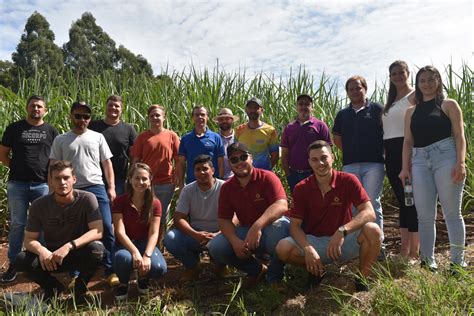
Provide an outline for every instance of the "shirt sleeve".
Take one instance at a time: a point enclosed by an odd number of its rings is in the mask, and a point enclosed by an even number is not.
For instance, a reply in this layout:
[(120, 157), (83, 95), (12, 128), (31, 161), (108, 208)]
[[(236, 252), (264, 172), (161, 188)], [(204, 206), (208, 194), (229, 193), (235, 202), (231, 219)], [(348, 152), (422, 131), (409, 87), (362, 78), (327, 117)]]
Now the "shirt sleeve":
[(223, 143), (221, 138), (217, 133), (216, 136), (216, 156), (219, 157), (224, 157), (225, 155), (225, 151)]
[(266, 175), (267, 184), (265, 186), (265, 192), (267, 200), (271, 203), (273, 203), (278, 200), (282, 199), (287, 200), (287, 198), (286, 193), (282, 184), (278, 177), (272, 172), (267, 172)]
[(288, 127), (287, 125), (284, 129), (282, 134), (280, 146), (286, 148), (290, 147), (289, 146), (288, 141), (288, 137), (287, 135), (288, 131)]
[(99, 147), (100, 154), (100, 160), (101, 162), (109, 159), (113, 157), (113, 156), (107, 143), (104, 136), (101, 134), (99, 134), (100, 140), (100, 149)]
[(129, 145), (130, 147), (133, 146), (137, 137), (137, 133), (133, 125), (130, 124), (129, 127), (130, 130), (129, 135)]
[(228, 194), (232, 193), (228, 190), (232, 189), (225, 182), (222, 187), (219, 195), (218, 206), (218, 218), (227, 219), (232, 219), (234, 215), (234, 211), (231, 206), (229, 202)]
[(187, 156), (187, 152), (185, 144), (186, 144), (186, 136), (184, 136), (181, 140), (180, 144), (179, 145), (178, 155), (185, 156)]
[(51, 148), (50, 156), (49, 157), (50, 159), (61, 160), (63, 159), (62, 154), (60, 143), (62, 137), (59, 136), (54, 138)]
[(159, 199), (155, 198), (153, 201), (153, 216), (156, 217), (161, 217), (162, 215), (162, 207), (160, 202)]
[(13, 147), (13, 144), (15, 137), (13, 137), (13, 130), (10, 124), (5, 130), (3, 135), (2, 137), (1, 144), (6, 147), (10, 147), (9, 148)]
[(292, 194), (293, 200), (292, 199), (293, 205), (293, 207), (291, 208), (289, 213), (290, 217), (298, 218), (299, 219), (305, 219), (306, 202), (308, 198), (305, 193), (304, 186), (298, 185), (296, 185)]
[(90, 223), (98, 220), (102, 220), (102, 218), (100, 210), (99, 205), (96, 198), (93, 194), (89, 194), (85, 195), (85, 200), (87, 204), (87, 216), (86, 214), (87, 219), (87, 223)]
[(188, 215), (190, 212), (190, 189), (191, 189), (190, 185), (186, 185), (183, 189), (179, 197), (176, 208), (176, 212), (182, 213)]
[(322, 121), (321, 120), (320, 130), (320, 134), (322, 139), (326, 141), (328, 144), (332, 145), (332, 143), (329, 129), (326, 123)]
[(275, 152), (279, 152), (279, 148), (278, 137), (277, 132), (275, 128), (272, 128), (269, 151), (271, 153)]
[(177, 134), (173, 132), (172, 141), (172, 157), (175, 158), (177, 157), (179, 152), (180, 146), (180, 140)]
[(131, 151), (131, 156), (140, 160), (144, 157), (142, 157), (143, 153), (143, 148), (144, 138), (145, 138), (143, 133), (141, 133), (136, 138)]
[(38, 201), (32, 203), (28, 211), (28, 216), (27, 223), (25, 229), (26, 231), (33, 232), (39, 232), (42, 230), (41, 223), (41, 218), (38, 212), (39, 211), (38, 202)]
[(122, 211), (124, 207), (124, 200), (123, 196), (119, 196), (112, 202), (112, 206), (111, 211), (113, 213), (119, 214), (122, 214)]
[(351, 193), (351, 203), (356, 207), (363, 203), (370, 201), (370, 198), (360, 182), (357, 177), (351, 174), (348, 174), (351, 184), (352, 189), (348, 191)]

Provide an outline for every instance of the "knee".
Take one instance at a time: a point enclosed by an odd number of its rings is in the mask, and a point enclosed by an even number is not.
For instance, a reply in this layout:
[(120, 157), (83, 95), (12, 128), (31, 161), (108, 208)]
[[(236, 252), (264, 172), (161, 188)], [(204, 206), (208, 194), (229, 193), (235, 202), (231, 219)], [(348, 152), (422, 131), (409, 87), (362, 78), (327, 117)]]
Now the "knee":
[(214, 258), (219, 257), (226, 252), (226, 250), (230, 249), (233, 251), (232, 247), (231, 246), (223, 236), (224, 235), (220, 234), (217, 236), (209, 242), (208, 247), (207, 245), (210, 255)]
[(166, 234), (163, 241), (164, 246), (169, 250), (167, 251), (173, 252), (175, 251), (177, 242), (176, 233), (175, 229), (173, 229), (166, 233)]
[(93, 241), (88, 244), (87, 244), (86, 248), (88, 252), (89, 257), (93, 260), (97, 262), (101, 262), (103, 258), (105, 250), (105, 248), (102, 242), (98, 241)]
[(366, 223), (363, 227), (359, 238), (362, 244), (363, 243), (365, 242), (371, 244), (378, 244), (381, 242), (382, 232), (380, 228), (376, 223), (370, 222), (371, 223)]
[(132, 258), (131, 254), (128, 250), (124, 249), (119, 249), (121, 250), (116, 251), (113, 257), (113, 262), (114, 266), (127, 266), (132, 264)]
[(291, 256), (294, 248), (295, 248), (293, 244), (286, 240), (280, 240), (276, 246), (276, 253), (279, 259), (285, 262), (289, 261), (288, 260)]

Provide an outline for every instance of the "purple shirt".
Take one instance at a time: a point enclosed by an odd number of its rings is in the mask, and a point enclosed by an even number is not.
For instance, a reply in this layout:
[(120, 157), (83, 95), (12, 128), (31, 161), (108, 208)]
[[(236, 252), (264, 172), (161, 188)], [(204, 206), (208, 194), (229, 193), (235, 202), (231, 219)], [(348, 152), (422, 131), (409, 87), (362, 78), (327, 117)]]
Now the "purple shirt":
[(232, 129), (232, 134), (228, 136), (225, 136), (220, 133), (222, 132), (218, 132), (221, 137), (224, 147), (225, 152), (224, 161), (224, 178), (222, 179), (226, 180), (232, 176), (233, 176), (233, 173), (230, 166), (227, 155), (227, 147), (235, 142), (235, 134), (233, 130)]
[(281, 147), (288, 148), (288, 157), (290, 170), (311, 170), (308, 160), (307, 147), (313, 142), (317, 140), (323, 140), (331, 144), (330, 134), (328, 126), (322, 121), (313, 117), (312, 116), (309, 120), (302, 124), (297, 120), (290, 123), (284, 129), (281, 140)]

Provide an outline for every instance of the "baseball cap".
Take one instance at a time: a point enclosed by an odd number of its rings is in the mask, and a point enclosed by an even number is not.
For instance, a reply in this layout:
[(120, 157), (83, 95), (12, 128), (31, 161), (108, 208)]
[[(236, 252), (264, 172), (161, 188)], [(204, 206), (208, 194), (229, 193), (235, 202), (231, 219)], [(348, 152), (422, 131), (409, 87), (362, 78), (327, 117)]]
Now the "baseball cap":
[(85, 108), (88, 112), (89, 113), (93, 112), (92, 111), (91, 107), (89, 105), (82, 101), (76, 101), (78, 102), (74, 102), (71, 107), (71, 113), (75, 110), (79, 108)]
[(263, 107), (263, 104), (261, 100), (255, 97), (250, 98), (252, 99), (247, 100), (246, 105), (246, 106), (250, 103), (255, 103), (259, 105), (261, 107)]
[(250, 153), (246, 145), (242, 143), (238, 142), (234, 142), (234, 143), (228, 146), (227, 149), (227, 156), (229, 157), (234, 153), (240, 151), (246, 153)]
[(297, 97), (296, 101), (298, 102), (298, 101), (303, 98), (307, 98), (309, 99), (311, 103), (313, 103), (313, 99), (310, 95), (306, 94), (301, 94)]

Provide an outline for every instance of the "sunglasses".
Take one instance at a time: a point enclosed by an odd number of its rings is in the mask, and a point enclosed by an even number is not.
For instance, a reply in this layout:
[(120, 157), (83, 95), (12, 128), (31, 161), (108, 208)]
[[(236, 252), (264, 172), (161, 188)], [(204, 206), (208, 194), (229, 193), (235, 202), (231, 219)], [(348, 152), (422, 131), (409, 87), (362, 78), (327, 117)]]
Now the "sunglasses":
[(82, 119), (87, 120), (88, 120), (92, 117), (91, 116), (90, 114), (73, 114), (74, 118), (78, 120)]
[(246, 161), (248, 159), (249, 155), (247, 154), (243, 154), (239, 156), (230, 157), (229, 160), (232, 164), (235, 164), (239, 162), (239, 160), (242, 161)]

